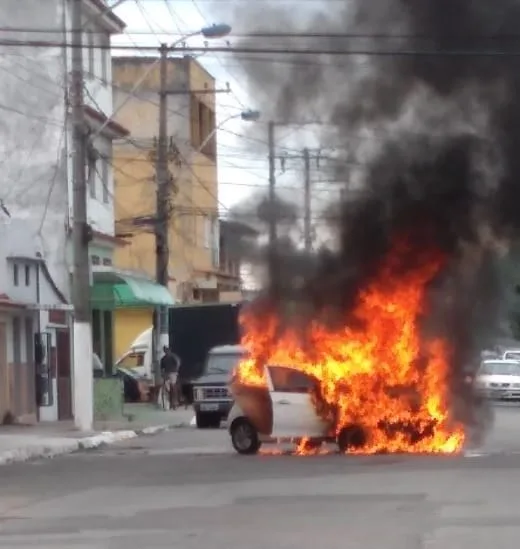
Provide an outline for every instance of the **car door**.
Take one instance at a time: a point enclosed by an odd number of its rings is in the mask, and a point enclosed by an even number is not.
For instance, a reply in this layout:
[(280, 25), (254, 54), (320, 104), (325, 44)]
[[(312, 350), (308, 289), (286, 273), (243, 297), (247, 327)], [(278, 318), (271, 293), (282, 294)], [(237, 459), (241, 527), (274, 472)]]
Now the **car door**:
[(268, 384), (273, 406), (273, 428), (272, 437), (278, 438), (319, 437), (325, 436), (327, 429), (325, 422), (317, 415), (312, 401), (311, 392), (316, 382), (311, 376), (287, 367), (274, 365), (266, 367)]

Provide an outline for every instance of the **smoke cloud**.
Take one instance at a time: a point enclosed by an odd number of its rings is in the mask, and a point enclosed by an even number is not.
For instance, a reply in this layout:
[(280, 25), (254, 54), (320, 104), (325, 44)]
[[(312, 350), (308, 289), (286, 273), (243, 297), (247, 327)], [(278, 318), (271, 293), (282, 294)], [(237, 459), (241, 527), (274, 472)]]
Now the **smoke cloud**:
[[(519, 208), (520, 186), (520, 0), (371, 0), (312, 2), (299, 2), (297, 11), (292, 4), (258, 1), (253, 6), (241, 2), (235, 17), (243, 33), (261, 31), (315, 34), (304, 37), (276, 38), (247, 37), (234, 45), (255, 48), (285, 48), (288, 53), (266, 60), (267, 54), (236, 54), (255, 97), (266, 97), (262, 110), (275, 121), (309, 120), (309, 113), (326, 123), (320, 136), (323, 143), (339, 151), (334, 177), (344, 185), (344, 201), (330, 205), (326, 215), (337, 240), (334, 246), (297, 261), (284, 261), (282, 253), (270, 274), (271, 288), (277, 288), (276, 297), (304, 301), (313, 319), (333, 309), (348, 310), (362, 285), (375, 273), (397, 234), (406, 234), (412, 251), (400, 268), (409, 269), (421, 259), (423, 250), (437, 249), (450, 258), (445, 269), (430, 291), (431, 311), (424, 328), (445, 336), (455, 348), (453, 387), (458, 396), (457, 415), (471, 422), (473, 398), (459, 390), (468, 365), (478, 366), (477, 354), (496, 337), (505, 310), (498, 264), (520, 228)], [(293, 50), (328, 51), (310, 56)]]

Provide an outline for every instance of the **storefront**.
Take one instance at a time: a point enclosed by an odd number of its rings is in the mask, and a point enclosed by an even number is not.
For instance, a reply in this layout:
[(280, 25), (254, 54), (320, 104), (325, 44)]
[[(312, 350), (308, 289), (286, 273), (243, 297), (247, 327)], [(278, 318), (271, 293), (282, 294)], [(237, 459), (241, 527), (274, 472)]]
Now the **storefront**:
[(174, 306), (174, 301), (168, 289), (162, 286), (144, 275), (129, 271), (119, 270), (113, 267), (93, 266), (92, 270), (93, 282), (91, 294), (93, 341), (94, 351), (100, 358), (107, 374), (111, 374), (115, 361), (130, 344), (140, 332), (152, 326), (154, 308), (161, 306)]

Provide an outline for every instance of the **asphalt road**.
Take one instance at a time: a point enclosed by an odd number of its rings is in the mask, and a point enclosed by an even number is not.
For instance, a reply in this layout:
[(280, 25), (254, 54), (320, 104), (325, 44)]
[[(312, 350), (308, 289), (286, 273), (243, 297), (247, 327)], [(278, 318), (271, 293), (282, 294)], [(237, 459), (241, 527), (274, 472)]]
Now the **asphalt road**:
[(520, 480), (520, 407), (501, 407), (496, 409), (496, 422), (483, 447), (466, 456), (440, 457), (391, 455), (364, 457), (329, 455), (306, 457), (271, 455), (244, 457), (233, 454), (225, 431), (178, 429), (158, 436), (137, 439), (114, 446), (46, 461), (0, 467), (0, 548), (132, 549), (136, 548), (229, 549), (350, 548), (413, 549), (515, 548), (520, 538), (520, 497), (516, 488)]

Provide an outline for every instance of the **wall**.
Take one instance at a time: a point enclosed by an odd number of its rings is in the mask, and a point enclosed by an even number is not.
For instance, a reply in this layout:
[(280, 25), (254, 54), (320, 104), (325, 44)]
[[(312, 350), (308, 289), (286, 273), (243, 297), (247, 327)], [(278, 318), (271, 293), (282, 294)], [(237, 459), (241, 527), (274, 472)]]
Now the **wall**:
[[(0, 70), (2, 81), (0, 89), (0, 104), (2, 108), (2, 123), (0, 127), (0, 155), (2, 159), (2, 175), (4, 183), (0, 188), (0, 197), (9, 211), (13, 221), (22, 220), (30, 236), (30, 240), (39, 244), (52, 274), (61, 290), (67, 292), (68, 281), (65, 226), (67, 221), (67, 184), (65, 166), (66, 151), (65, 147), (64, 60), (61, 48), (0, 47)], [(50, 0), (43, 3), (39, 0), (1, 0), (0, 5), (0, 18), (12, 27), (27, 28), (38, 26), (54, 32), (36, 33), (18, 32), (11, 37), (20, 40), (62, 41), (61, 0)], [(0, 217), (0, 224), (7, 221), (5, 217)], [(4, 33), (4, 38), (9, 38), (8, 33)]]
[[(12, 414), (13, 418), (22, 423), (32, 423), (36, 421), (35, 376), (32, 349), (33, 336), (36, 323), (36, 314), (20, 310), (12, 309), (0, 311), (0, 322), (4, 324), (6, 328), (7, 372), (3, 372), (7, 375), (1, 381), (3, 388), (3, 400), (0, 407), (0, 423), (6, 419), (6, 413)], [(16, 342), (14, 335), (14, 322), (16, 318), (18, 325), (18, 337)], [(26, 323), (27, 321), (31, 323), (29, 327)]]
[(153, 309), (121, 309), (115, 311), (115, 357), (117, 361), (128, 349), (137, 336), (153, 324)]
[[(158, 127), (159, 65), (152, 70), (134, 97), (129, 99), (128, 91), (156, 58), (119, 58), (114, 60), (115, 104), (116, 111), (123, 105), (116, 116), (117, 121), (131, 131), (135, 147), (129, 144), (115, 148), (116, 216), (119, 234), (134, 234), (129, 240), (130, 245), (117, 251), (116, 260), (118, 266), (145, 271), (151, 276), (155, 276), (155, 244), (153, 234), (128, 222), (132, 217), (152, 216), (155, 211), (155, 161), (154, 150)], [(170, 290), (177, 298), (181, 295), (180, 287), (184, 281), (194, 279), (194, 270), (207, 270), (212, 269), (214, 250), (206, 245), (205, 233), (206, 227), (201, 211), (207, 207), (212, 213), (217, 211), (217, 180), (216, 163), (204, 155), (195, 153), (191, 145), (192, 133), (190, 118), (192, 104), (190, 94), (177, 94), (168, 96), (168, 132), (174, 146), (170, 155), (170, 170), (174, 176), (176, 191), (172, 196), (172, 202), (175, 206), (170, 225), (169, 236), (170, 259), (169, 270), (171, 279)], [(214, 89), (214, 79), (195, 62), (187, 58), (169, 60), (168, 89), (175, 90), (191, 89), (195, 90)], [(200, 94), (203, 101), (214, 108), (214, 94)]]

